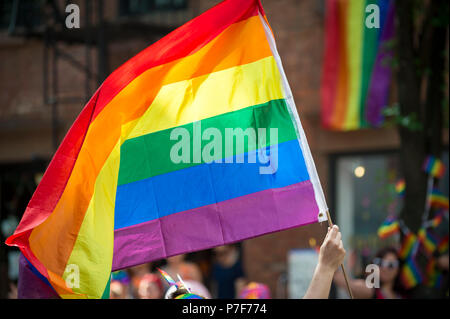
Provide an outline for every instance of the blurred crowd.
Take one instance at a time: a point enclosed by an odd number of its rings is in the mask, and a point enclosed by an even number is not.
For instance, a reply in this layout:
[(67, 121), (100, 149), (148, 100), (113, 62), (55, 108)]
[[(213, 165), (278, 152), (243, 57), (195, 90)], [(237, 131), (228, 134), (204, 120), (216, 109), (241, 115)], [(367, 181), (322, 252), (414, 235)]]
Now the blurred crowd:
[(225, 299), (270, 299), (270, 289), (262, 283), (250, 282), (246, 278), (241, 261), (239, 249), (236, 245), (226, 245), (217, 247), (212, 250), (213, 256), (211, 263), (197, 262), (188, 259), (188, 256), (183, 254), (170, 257), (164, 260), (145, 264), (122, 270), (113, 273), (110, 286), (110, 299), (163, 299), (170, 287), (159, 272), (158, 267), (174, 278), (181, 277), (185, 285), (192, 291), (208, 299), (214, 298)]
[[(273, 297), (268, 286), (263, 283), (249, 281), (242, 264), (239, 247), (234, 245), (218, 246), (207, 253), (212, 253), (212, 258), (197, 259), (184, 254), (118, 271), (112, 273), (110, 285), (110, 299), (164, 299), (170, 286), (157, 269), (162, 269), (173, 278), (182, 278), (184, 285), (197, 294), (208, 299), (269, 299)], [(381, 249), (361, 263), (354, 251), (349, 252), (347, 258), (347, 267), (349, 271), (349, 283), (355, 299), (394, 299), (427, 298), (448, 298), (449, 288), (448, 282), (449, 258), (448, 251), (436, 256), (436, 268), (442, 275), (439, 287), (421, 291), (417, 295), (417, 289), (412, 291), (405, 288), (400, 277), (402, 267), (404, 263), (399, 256), (398, 249), (389, 246)], [(371, 287), (367, 284), (367, 277), (372, 274), (365, 271), (368, 264), (379, 266), (379, 286)], [(333, 284), (336, 288), (347, 289), (347, 284), (342, 271), (338, 268), (333, 279)], [(17, 284), (11, 282), (9, 291), (8, 298), (13, 299), (17, 298)], [(421, 285), (423, 289), (427, 285)]]
[[(392, 246), (387, 246), (378, 250), (372, 259), (366, 260), (365, 265), (361, 265), (360, 269), (356, 269), (356, 257), (354, 253), (350, 254), (348, 260), (348, 267), (351, 272), (362, 274), (356, 278), (350, 277), (348, 281), (355, 299), (401, 299), (448, 298), (449, 290), (449, 256), (448, 251), (441, 254), (435, 254), (436, 261), (435, 265), (436, 269), (442, 276), (438, 286), (430, 287), (426, 277), (423, 282), (414, 289), (406, 288), (402, 271), (405, 262), (400, 256), (398, 249)], [(347, 283), (342, 271), (339, 268), (334, 275), (334, 284), (342, 289), (347, 289)], [(370, 264), (378, 266), (378, 276), (377, 285), (373, 280), (373, 272), (366, 272), (366, 266)]]

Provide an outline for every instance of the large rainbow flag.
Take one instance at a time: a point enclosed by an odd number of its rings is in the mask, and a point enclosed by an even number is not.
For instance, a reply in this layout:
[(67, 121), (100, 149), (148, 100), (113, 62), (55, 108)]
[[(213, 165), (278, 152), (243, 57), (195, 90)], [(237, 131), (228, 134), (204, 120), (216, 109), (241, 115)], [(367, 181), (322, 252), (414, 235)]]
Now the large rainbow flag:
[(322, 97), (321, 112), (321, 118), (322, 124), (325, 128), (344, 131), (379, 126), (383, 121), (382, 111), (388, 101), (391, 72), (388, 64), (392, 53), (386, 44), (392, 39), (394, 32), (394, 0), (326, 0), (325, 46), (321, 93)]
[[(108, 281), (113, 271), (179, 254), (239, 241), (264, 234), (325, 220), (327, 207), (311, 154), (275, 44), (274, 38), (259, 0), (227, 0), (182, 26), (131, 59), (109, 76), (86, 105), (60, 145), (31, 200), (15, 233), (7, 239), (7, 244), (17, 246), (36, 271), (62, 298), (98, 298), (109, 295)], [(221, 141), (229, 128), (261, 132), (267, 129), (267, 135), (247, 135), (248, 144), (231, 149), (209, 147), (215, 136)], [(188, 142), (187, 161), (173, 161), (172, 150), (187, 135)], [(68, 266), (79, 268), (79, 285), (68, 285), (67, 280), (77, 272), (67, 272)], [(261, 174), (261, 167), (269, 169), (270, 173)], [(257, 155), (258, 160), (253, 163), (250, 159)]]

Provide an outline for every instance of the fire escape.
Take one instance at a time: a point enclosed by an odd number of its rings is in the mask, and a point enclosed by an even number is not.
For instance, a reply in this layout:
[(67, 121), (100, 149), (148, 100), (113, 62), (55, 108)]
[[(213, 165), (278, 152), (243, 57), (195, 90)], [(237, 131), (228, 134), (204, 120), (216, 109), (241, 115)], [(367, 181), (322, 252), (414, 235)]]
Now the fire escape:
[[(9, 0), (11, 12), (8, 33), (11, 37), (18, 37), (38, 39), (43, 42), (43, 55), (42, 68), (43, 86), (42, 90), (43, 102), (51, 109), (52, 143), (55, 151), (60, 141), (59, 114), (66, 103), (76, 103), (85, 104), (96, 89), (112, 71), (109, 64), (109, 45), (115, 42), (129, 41), (135, 39), (143, 39), (150, 44), (156, 41), (198, 13), (194, 1), (182, 0), (119, 0), (115, 1), (91, 0)], [(84, 74), (84, 96), (61, 96), (59, 90), (58, 68), (61, 60), (68, 62), (71, 66)], [(66, 25), (66, 18), (69, 14), (65, 9), (70, 4), (77, 4), (80, 10), (80, 28), (73, 28), (69, 29)], [(105, 19), (105, 6), (115, 2), (119, 15), (114, 19)], [(66, 48), (72, 46), (82, 46), (85, 52), (83, 62), (76, 58)]]

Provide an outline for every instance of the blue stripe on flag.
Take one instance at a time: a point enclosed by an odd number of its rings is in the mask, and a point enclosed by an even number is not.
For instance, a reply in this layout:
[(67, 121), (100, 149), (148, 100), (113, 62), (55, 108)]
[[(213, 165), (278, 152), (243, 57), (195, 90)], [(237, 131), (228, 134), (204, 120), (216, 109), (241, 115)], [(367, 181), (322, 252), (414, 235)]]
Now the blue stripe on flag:
[[(278, 167), (275, 174), (260, 174), (260, 167), (268, 165), (259, 162), (253, 163), (248, 163), (248, 155), (254, 152), (233, 156), (233, 163), (218, 163), (202, 164), (135, 182), (118, 186), (117, 190), (115, 208), (115, 230), (148, 221), (172, 214), (261, 191), (273, 188), (280, 188), (310, 179), (299, 144), (297, 139), (278, 144)], [(244, 157), (244, 163), (236, 163), (237, 157)], [(265, 147), (264, 152), (269, 155), (269, 148)], [(271, 150), (277, 146), (270, 146)]]

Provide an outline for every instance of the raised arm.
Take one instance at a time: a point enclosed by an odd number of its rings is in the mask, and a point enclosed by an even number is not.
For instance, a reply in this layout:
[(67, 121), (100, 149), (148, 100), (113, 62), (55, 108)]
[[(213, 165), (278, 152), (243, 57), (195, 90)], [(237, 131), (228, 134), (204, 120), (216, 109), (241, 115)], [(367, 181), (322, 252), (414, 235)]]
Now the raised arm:
[(329, 295), (331, 285), (335, 271), (343, 261), (346, 253), (342, 243), (341, 236), (338, 226), (334, 225), (333, 227), (328, 229), (328, 232), (320, 248), (319, 256), (319, 260), (309, 287), (303, 299), (327, 299)]

